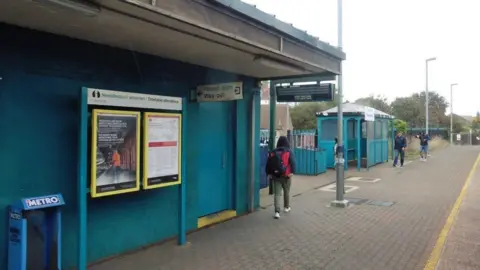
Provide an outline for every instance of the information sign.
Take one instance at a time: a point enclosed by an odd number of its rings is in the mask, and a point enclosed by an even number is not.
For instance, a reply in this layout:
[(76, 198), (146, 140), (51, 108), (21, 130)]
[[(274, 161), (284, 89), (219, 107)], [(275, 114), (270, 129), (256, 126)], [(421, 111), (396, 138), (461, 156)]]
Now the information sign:
[(179, 184), (181, 183), (181, 114), (163, 113), (155, 113), (149, 112), (144, 114), (144, 145), (143, 164), (144, 168), (143, 179), (143, 185), (144, 189), (149, 189), (162, 187)]

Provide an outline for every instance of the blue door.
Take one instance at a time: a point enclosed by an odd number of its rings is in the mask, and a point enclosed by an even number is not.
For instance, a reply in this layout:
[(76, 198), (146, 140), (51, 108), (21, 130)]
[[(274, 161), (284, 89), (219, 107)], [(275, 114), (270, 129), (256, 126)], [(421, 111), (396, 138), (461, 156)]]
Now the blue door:
[(198, 184), (199, 190), (198, 203), (199, 217), (204, 216), (224, 210), (232, 208), (232, 198), (233, 160), (234, 155), (233, 146), (233, 125), (235, 122), (233, 118), (232, 102), (208, 102), (200, 103), (198, 115), (199, 122), (198, 129), (190, 132), (198, 133), (199, 153), (199, 167)]

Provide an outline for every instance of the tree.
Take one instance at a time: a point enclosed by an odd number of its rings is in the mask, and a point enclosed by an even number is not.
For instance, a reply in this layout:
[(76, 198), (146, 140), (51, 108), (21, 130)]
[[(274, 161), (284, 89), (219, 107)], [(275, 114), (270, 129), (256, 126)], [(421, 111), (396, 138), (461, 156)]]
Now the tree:
[(472, 123), (471, 127), (473, 131), (477, 133), (478, 132), (480, 131), (480, 112), (477, 112), (477, 113), (473, 120), (472, 119)]
[(407, 133), (408, 129), (408, 127), (407, 122), (404, 121), (399, 119), (395, 119), (393, 122), (394, 129), (398, 132)]
[[(394, 116), (407, 122), (410, 127), (424, 127), (425, 123), (425, 92), (412, 94), (411, 96), (398, 98), (392, 102), (392, 112)], [(449, 121), (445, 114), (448, 104), (444, 97), (435, 92), (429, 92), (429, 124), (432, 126), (443, 126), (448, 125)]]
[(359, 98), (353, 103), (366, 106), (374, 108), (385, 113), (390, 114), (392, 113), (392, 109), (386, 97), (379, 95), (375, 96), (373, 95), (368, 96), (370, 97)]
[(292, 121), (293, 127), (296, 129), (315, 129), (317, 126), (316, 112), (321, 112), (327, 110), (336, 106), (335, 102), (308, 102), (302, 103), (291, 108), (290, 113)]
[(392, 112), (394, 116), (398, 119), (402, 119), (410, 124), (410, 126), (417, 127), (421, 125), (424, 121), (424, 118), (422, 118), (422, 114), (420, 106), (418, 103), (418, 100), (416, 100), (412, 97), (401, 97), (396, 99), (392, 103)]

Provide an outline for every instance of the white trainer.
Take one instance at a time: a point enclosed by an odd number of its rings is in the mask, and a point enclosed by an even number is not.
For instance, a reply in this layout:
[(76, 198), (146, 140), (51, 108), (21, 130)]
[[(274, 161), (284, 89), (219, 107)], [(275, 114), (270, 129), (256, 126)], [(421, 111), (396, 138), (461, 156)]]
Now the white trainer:
[(291, 207), (288, 207), (284, 209), (284, 213), (285, 212), (287, 213), (291, 211)]
[(279, 212), (275, 212), (274, 217), (275, 219), (279, 219), (280, 217), (280, 213)]

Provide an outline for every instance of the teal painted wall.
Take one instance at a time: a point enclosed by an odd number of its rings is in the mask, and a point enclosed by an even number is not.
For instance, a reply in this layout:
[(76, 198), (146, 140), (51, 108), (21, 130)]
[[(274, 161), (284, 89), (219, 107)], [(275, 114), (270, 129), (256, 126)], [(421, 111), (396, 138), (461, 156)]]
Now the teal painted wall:
[[(68, 206), (64, 208), (63, 231), (64, 267), (75, 265), (76, 259), (77, 202), (76, 187), (77, 153), (79, 108), (79, 93), (82, 86), (114, 90), (185, 97), (193, 87), (201, 84), (244, 81), (244, 100), (236, 101), (237, 129), (235, 152), (229, 157), (238, 164), (234, 175), (234, 200), (237, 211), (241, 214), (247, 210), (248, 201), (247, 192), (249, 173), (248, 161), (251, 101), (255, 87), (254, 79), (224, 72), (95, 44), (0, 24), (0, 117), (1, 134), (0, 141), (0, 232), (6, 232), (7, 220), (6, 208), (8, 204), (23, 197), (57, 193), (63, 193)], [(144, 246), (176, 235), (178, 231), (178, 186), (96, 199), (88, 199), (88, 258), (90, 262)], [(197, 220), (196, 207), (198, 191), (202, 188), (196, 177), (203, 171), (198, 162), (202, 158), (201, 143), (195, 140), (195, 130), (200, 128), (195, 121), (198, 104), (188, 103), (188, 137), (183, 139), (187, 145), (187, 230), (195, 229)], [(0, 269), (6, 269), (7, 254), (6, 245), (6, 233), (0, 233)], [(258, 209), (259, 200), (258, 194), (260, 169), (257, 165), (255, 184), (256, 190), (255, 202)], [(259, 134), (260, 121), (258, 115), (255, 120), (255, 134)], [(260, 110), (260, 101), (257, 97), (256, 109)], [(254, 157), (260, 158), (257, 150)]]

